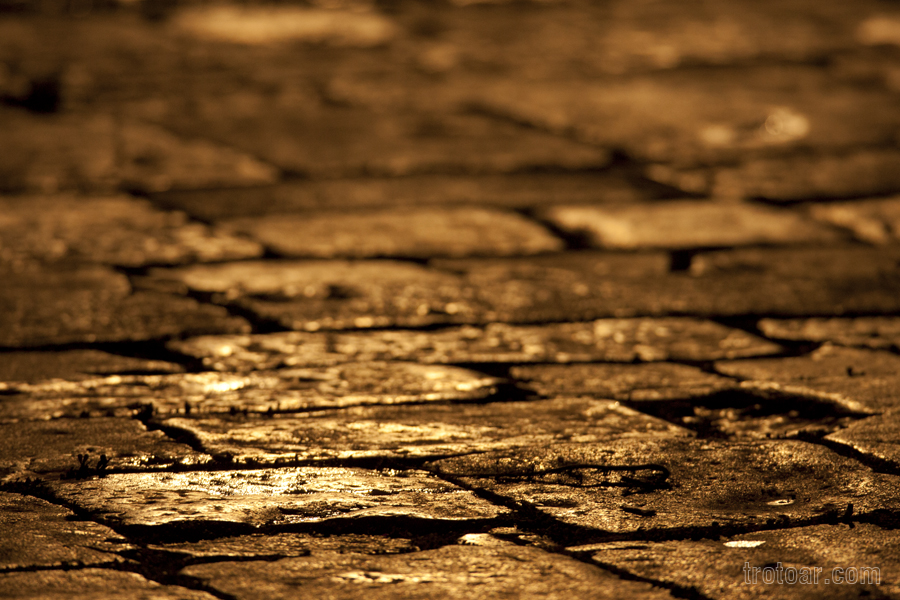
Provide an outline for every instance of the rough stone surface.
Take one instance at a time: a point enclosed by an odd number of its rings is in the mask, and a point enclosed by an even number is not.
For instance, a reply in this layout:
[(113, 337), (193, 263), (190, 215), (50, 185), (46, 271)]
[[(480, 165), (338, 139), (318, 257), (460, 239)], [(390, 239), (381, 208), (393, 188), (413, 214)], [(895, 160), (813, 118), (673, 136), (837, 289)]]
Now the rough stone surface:
[(206, 221), (218, 221), (228, 219), (321, 210), (348, 210), (381, 208), (391, 206), (463, 206), (472, 205), (525, 208), (554, 203), (628, 202), (646, 199), (648, 190), (626, 177), (605, 170), (568, 173), (519, 173), (512, 175), (457, 175), (431, 174), (402, 177), (364, 177), (351, 179), (290, 181), (276, 185), (243, 189), (176, 191), (151, 195), (155, 203), (180, 210)]
[(255, 242), (221, 233), (213, 233), (204, 225), (189, 222), (182, 213), (165, 213), (155, 209), (146, 201), (126, 197), (24, 196), (12, 198), (0, 198), (0, 210), (4, 214), (0, 226), (0, 262), (11, 264), (33, 261), (47, 263), (67, 261), (92, 262), (134, 267), (156, 264), (171, 264), (256, 258), (262, 254), (262, 247)]
[(773, 319), (761, 319), (757, 325), (766, 337), (781, 340), (819, 342), (830, 342), (837, 345), (867, 347), (875, 349), (894, 349), (900, 347), (900, 317), (858, 317), (852, 318)]
[(170, 552), (186, 554), (192, 557), (239, 557), (243, 558), (304, 556), (337, 552), (380, 555), (412, 552), (418, 550), (409, 539), (388, 537), (379, 535), (356, 534), (334, 535), (327, 536), (299, 533), (266, 533), (236, 536), (182, 543), (150, 544), (149, 548)]
[(491, 404), (371, 407), (309, 413), (303, 415), (268, 418), (217, 417), (201, 418), (173, 418), (162, 422), (167, 427), (186, 431), (200, 441), (205, 451), (235, 462), (270, 463), (281, 460), (311, 460), (369, 458), (374, 457), (386, 459), (435, 457), (485, 451), (518, 446), (525, 447), (565, 441), (594, 442), (620, 437), (640, 437), (690, 435), (688, 431), (609, 401), (584, 398), (558, 398), (527, 402), (496, 402)]
[(870, 417), (852, 424), (845, 428), (830, 434), (825, 439), (838, 444), (848, 446), (866, 457), (882, 465), (887, 464), (893, 469), (900, 467), (900, 415), (900, 411), (890, 410), (884, 414)]
[(81, 482), (62, 481), (51, 483), (53, 493), (82, 509), (88, 510), (110, 523), (133, 525), (187, 524), (201, 522), (232, 522), (252, 525), (308, 523), (332, 519), (358, 519), (366, 517), (401, 517), (452, 521), (492, 519), (508, 511), (478, 498), (473, 494), (422, 471), (404, 471), (400, 472), (328, 467), (295, 467), (277, 469), (176, 473), (119, 474)]
[(535, 223), (514, 213), (482, 208), (418, 208), (356, 213), (309, 213), (297, 215), (275, 215), (222, 222), (223, 229), (254, 238), (279, 255), (291, 257), (319, 257), (323, 258), (392, 256), (422, 258), (435, 256), (506, 255), (524, 255), (562, 250), (563, 242)]
[(107, 375), (133, 373), (179, 373), (185, 369), (179, 364), (160, 360), (149, 360), (112, 354), (98, 350), (85, 349), (83, 350), (8, 352), (0, 354), (0, 389), (4, 389), (7, 382), (27, 382), (31, 383), (54, 379), (74, 380), (91, 378), (101, 375)]
[(476, 401), (485, 399), (494, 393), (498, 379), (458, 367), (409, 363), (375, 363), (348, 363), (326, 368), (298, 368), (237, 374), (210, 372), (176, 375), (148, 375), (114, 376), (74, 382), (57, 381), (35, 384), (9, 384), (6, 393), (16, 393), (0, 404), (0, 419), (24, 419), (111, 415), (130, 416), (136, 412), (166, 415), (190, 413), (268, 413), (301, 411), (373, 404), (421, 403), (435, 401)]
[[(862, 596), (893, 597), (899, 592), (897, 554), (898, 539), (894, 532), (868, 524), (850, 524), (813, 526), (746, 534), (725, 539), (687, 540), (656, 542), (614, 542), (583, 547), (578, 550), (592, 553), (593, 562), (608, 568), (687, 589), (706, 598), (766, 598), (776, 591), (780, 598), (858, 598)], [(794, 569), (797, 576), (793, 586), (785, 582), (786, 571), (770, 574), (782, 580), (766, 584), (761, 570), (757, 571), (755, 585), (750, 571), (750, 584), (745, 577), (744, 567), (749, 564), (750, 569), (781, 565), (786, 569)], [(863, 583), (858, 577), (875, 575), (864, 568), (879, 570), (878, 583)], [(809, 577), (804, 583), (800, 579), (800, 569), (806, 569)], [(834, 568), (844, 569), (837, 574), (842, 580), (835, 580)]]
[(857, 239), (877, 245), (881, 245), (897, 242), (900, 238), (900, 196), (892, 198), (818, 205), (812, 207), (811, 212), (813, 217), (825, 222), (849, 229)]
[(568, 557), (547, 553), (541, 550), (484, 540), (483, 545), (451, 545), (416, 553), (381, 556), (336, 553), (286, 559), (262, 565), (254, 562), (227, 562), (189, 567), (183, 573), (201, 579), (208, 585), (235, 598), (245, 599), (266, 598), (294, 598), (298, 584), (318, 597), (346, 597), (355, 595), (362, 586), (369, 598), (491, 598), (506, 597), (559, 599), (572, 597), (587, 598), (671, 598), (669, 592), (639, 581), (627, 581)]
[(0, 584), (6, 597), (19, 599), (34, 598), (46, 598), (52, 600), (76, 597), (88, 600), (99, 600), (113, 596), (125, 600), (144, 600), (150, 598), (165, 600), (213, 600), (216, 596), (203, 592), (176, 586), (164, 586), (144, 578), (136, 573), (91, 568), (72, 570), (46, 570), (19, 572), (0, 574)]
[(583, 235), (596, 247), (621, 249), (642, 248), (688, 248), (763, 244), (822, 243), (838, 239), (834, 232), (814, 224), (797, 213), (774, 209), (747, 203), (725, 202), (712, 202), (708, 200), (688, 200), (603, 207), (591, 206), (559, 206), (548, 209), (543, 215), (546, 220), (566, 232)]
[[(139, 422), (133, 419), (111, 418), (95, 418), (24, 422), (0, 425), (0, 472), (4, 479), (20, 479), (34, 474), (60, 476), (75, 478), (91, 476), (111, 470), (159, 468), (169, 467), (175, 464), (193, 464), (205, 462), (209, 457), (191, 450), (188, 446), (171, 441), (160, 431), (149, 431)], [(78, 456), (87, 456), (87, 461), (83, 463)], [(105, 454), (108, 462), (104, 466), (102, 458)]]
[(560, 394), (589, 394), (599, 397), (638, 401), (683, 399), (709, 395), (718, 392), (735, 389), (737, 385), (734, 381), (690, 366), (666, 363), (633, 365), (593, 364), (559, 365), (543, 365), (514, 367), (509, 374), (515, 379), (524, 381), (526, 386), (544, 396), (552, 396)]
[(195, 300), (166, 293), (147, 291), (132, 292), (126, 276), (98, 266), (76, 268), (30, 269), (19, 272), (3, 271), (0, 276), (4, 283), (0, 288), (0, 347), (23, 347), (80, 342), (144, 340), (189, 333), (230, 333), (245, 332), (250, 328), (242, 318), (230, 316), (223, 308), (199, 304)]
[(116, 562), (123, 560), (115, 552), (129, 549), (130, 545), (120, 536), (108, 528), (89, 521), (75, 520), (71, 511), (40, 499), (0, 491), (0, 525), (5, 533), (0, 540), (0, 571), (39, 567), (58, 567), (69, 564), (98, 565)]
[(598, 531), (633, 534), (650, 530), (654, 531), (717, 527), (725, 529), (788, 523), (795, 524), (844, 515), (850, 503), (860, 515), (878, 510), (897, 496), (897, 478), (861, 469), (856, 462), (842, 457), (820, 446), (793, 441), (735, 443), (677, 439), (621, 440), (603, 444), (564, 444), (535, 449), (519, 449), (445, 459), (432, 464), (433, 469), (478, 489), (524, 504), (570, 525)]
[(851, 410), (862, 412), (877, 412), (897, 407), (899, 400), (898, 389), (900, 366), (900, 356), (888, 352), (842, 347), (825, 346), (808, 355), (797, 357), (726, 362), (716, 362), (715, 369), (724, 374), (745, 380), (741, 386), (751, 389), (782, 391), (803, 395), (817, 396), (840, 404)]
[(663, 319), (602, 319), (586, 323), (564, 323), (530, 326), (493, 323), (483, 327), (469, 326), (432, 331), (398, 330), (363, 332), (291, 332), (245, 336), (205, 336), (169, 342), (168, 348), (202, 360), (205, 366), (222, 371), (243, 371), (291, 366), (308, 366), (334, 364), (350, 361), (386, 360), (415, 360), (421, 363), (498, 363), (599, 361), (620, 362), (679, 360), (701, 361), (773, 354), (781, 351), (779, 346), (742, 331), (709, 321), (687, 318)]

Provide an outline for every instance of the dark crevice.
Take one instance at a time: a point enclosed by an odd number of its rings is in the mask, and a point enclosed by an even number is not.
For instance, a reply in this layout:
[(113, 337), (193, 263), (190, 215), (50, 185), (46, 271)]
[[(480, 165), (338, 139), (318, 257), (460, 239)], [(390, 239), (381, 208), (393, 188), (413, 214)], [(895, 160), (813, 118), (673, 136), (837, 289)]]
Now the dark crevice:
[(862, 464), (875, 472), (896, 476), (900, 476), (900, 466), (896, 463), (858, 450), (847, 444), (825, 439), (824, 437), (802, 436), (798, 439), (823, 446), (843, 457), (848, 458)]

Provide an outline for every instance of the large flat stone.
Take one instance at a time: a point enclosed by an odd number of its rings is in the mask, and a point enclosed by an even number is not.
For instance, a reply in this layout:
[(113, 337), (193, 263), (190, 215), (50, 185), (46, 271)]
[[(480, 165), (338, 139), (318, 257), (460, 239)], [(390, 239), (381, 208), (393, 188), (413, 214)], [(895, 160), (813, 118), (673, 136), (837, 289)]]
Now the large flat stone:
[(845, 514), (850, 503), (858, 514), (868, 514), (897, 502), (897, 478), (873, 472), (818, 445), (794, 441), (730, 443), (726, 442), (662, 438), (654, 440), (620, 440), (602, 444), (563, 444), (534, 449), (518, 449), (446, 459), (432, 463), (431, 468), (474, 488), (532, 507), (567, 524), (594, 531), (631, 534), (656, 531), (690, 531), (698, 528), (737, 529), (766, 525), (811, 522)]
[(6, 401), (0, 403), (0, 419), (41, 419), (65, 417), (112, 415), (131, 416), (137, 411), (168, 415), (191, 413), (262, 413), (289, 412), (375, 404), (392, 404), (482, 400), (493, 394), (498, 380), (463, 368), (446, 366), (375, 362), (371, 363), (347, 363), (327, 368), (298, 368), (235, 374), (209, 372), (174, 375), (127, 375), (72, 382), (57, 381), (34, 384), (8, 384)]
[(256, 258), (262, 254), (263, 248), (253, 241), (210, 230), (202, 224), (189, 222), (183, 213), (166, 213), (153, 208), (149, 202), (123, 196), (99, 197), (51, 196), (0, 197), (0, 209), (4, 215), (0, 230), (3, 243), (0, 249), (0, 261), (14, 264), (32, 260), (46, 263), (66, 261), (91, 262), (133, 267), (155, 264), (171, 264)]
[(0, 574), (0, 585), (5, 591), (6, 597), (19, 599), (44, 598), (51, 600), (63, 599), (75, 597), (87, 600), (100, 600), (104, 598), (115, 597), (124, 600), (143, 600), (147, 598), (158, 598), (162, 600), (213, 600), (217, 597), (205, 592), (177, 586), (162, 585), (147, 579), (135, 573), (104, 569), (91, 568), (72, 570), (40, 570)]
[(857, 239), (877, 245), (900, 242), (900, 196), (890, 198), (817, 205), (811, 208), (811, 213), (813, 217), (825, 222), (849, 229)]
[(819, 342), (830, 342), (836, 345), (866, 347), (876, 349), (889, 349), (900, 348), (900, 317), (857, 317), (851, 318), (772, 319), (761, 319), (757, 325), (766, 337), (781, 340)]
[(563, 231), (586, 237), (593, 246), (614, 249), (653, 248), (688, 248), (733, 246), (763, 244), (823, 243), (839, 239), (836, 232), (816, 224), (799, 212), (775, 209), (748, 203), (688, 200), (608, 206), (557, 206), (546, 210), (542, 217)]
[(132, 292), (126, 276), (98, 266), (69, 269), (30, 269), (19, 272), (0, 272), (3, 283), (0, 289), (0, 346), (19, 347), (85, 342), (145, 340), (190, 333), (234, 333), (249, 331), (249, 326), (243, 319), (231, 316), (221, 307), (200, 304), (192, 299), (161, 292), (145, 291)]
[(749, 389), (784, 391), (821, 397), (840, 404), (851, 410), (862, 412), (879, 412), (897, 407), (900, 396), (898, 392), (900, 381), (900, 356), (887, 352), (853, 348), (825, 346), (806, 356), (775, 359), (745, 360), (715, 363), (716, 370), (724, 374), (745, 380), (741, 385)]
[[(594, 562), (605, 567), (680, 588), (713, 599), (736, 599), (769, 598), (774, 592), (779, 598), (800, 599), (829, 598), (894, 597), (898, 592), (897, 536), (891, 531), (865, 523), (854, 525), (821, 525), (751, 533), (725, 539), (685, 540), (658, 542), (616, 542), (580, 547), (575, 550), (593, 553)], [(804, 570), (807, 576), (805, 580), (799, 579)], [(770, 567), (766, 574), (761, 570)]]
[(297, 467), (275, 469), (179, 473), (118, 474), (86, 481), (58, 481), (50, 484), (54, 493), (69, 502), (96, 515), (104, 521), (124, 525), (194, 524), (216, 522), (228, 522), (252, 525), (283, 524), (319, 522), (331, 519), (356, 519), (368, 517), (401, 517), (452, 521), (492, 519), (508, 511), (478, 498), (473, 494), (422, 471), (405, 471), (401, 472), (327, 467)]
[(541, 446), (562, 441), (596, 442), (619, 437), (640, 437), (691, 435), (689, 431), (609, 401), (584, 398), (557, 398), (528, 402), (501, 402), (471, 405), (460, 404), (420, 406), (364, 407), (334, 411), (322, 411), (296, 416), (250, 418), (218, 416), (203, 418), (173, 418), (163, 421), (164, 426), (187, 431), (201, 443), (206, 452), (241, 463), (272, 463), (281, 460), (315, 460), (369, 458), (375, 457), (384, 459), (436, 457), (515, 447)]
[(438, 549), (404, 554), (375, 556), (353, 553), (315, 554), (309, 557), (288, 558), (273, 562), (227, 562), (189, 567), (182, 572), (231, 597), (246, 600), (267, 598), (276, 599), (295, 597), (298, 586), (318, 597), (350, 598), (362, 593), (372, 599), (469, 598), (479, 599), (510, 597), (527, 599), (598, 598), (671, 598), (669, 591), (655, 587), (648, 583), (621, 579), (607, 571), (591, 567), (574, 559), (534, 548), (520, 547), (485, 536), (478, 536), (479, 545), (469, 544), (449, 545)]
[(366, 555), (379, 555), (411, 552), (419, 550), (410, 539), (366, 534), (320, 535), (301, 533), (278, 533), (268, 532), (261, 534), (252, 534), (222, 537), (191, 542), (149, 544), (150, 548), (199, 558), (214, 557), (238, 557), (242, 558), (306, 556), (338, 552)]
[[(210, 458), (185, 445), (171, 441), (161, 431), (148, 431), (138, 420), (118, 418), (85, 418), (0, 424), (0, 473), (4, 479), (18, 479), (35, 474), (43, 476), (89, 477), (102, 474), (108, 470), (161, 468), (179, 464), (193, 464), (205, 462)], [(105, 467), (100, 460), (105, 454), (108, 462)], [(86, 456), (88, 460), (83, 464), (78, 456)]]
[(434, 256), (509, 255), (523, 255), (563, 250), (565, 244), (540, 225), (515, 213), (476, 207), (460, 208), (412, 208), (350, 213), (342, 212), (328, 212), (252, 217), (224, 222), (220, 225), (227, 231), (252, 237), (280, 256), (333, 258), (346, 257), (400, 257), (429, 258)]
[(6, 388), (5, 382), (27, 382), (31, 383), (55, 379), (75, 380), (92, 378), (101, 375), (136, 373), (177, 373), (183, 371), (183, 367), (175, 363), (159, 360), (150, 360), (117, 355), (98, 350), (86, 349), (80, 350), (7, 352), (2, 354), (0, 362), (0, 389)]
[(744, 161), (739, 166), (719, 169), (712, 176), (712, 193), (719, 197), (736, 198), (762, 198), (777, 201), (815, 200), (825, 198), (844, 198), (896, 192), (900, 186), (900, 151), (891, 150), (857, 150), (848, 152), (790, 156), (776, 159), (763, 158)]
[(600, 364), (544, 365), (513, 367), (510, 372), (511, 377), (522, 382), (526, 386), (545, 396), (581, 394), (588, 394), (598, 397), (637, 401), (688, 399), (734, 389), (738, 386), (734, 381), (690, 366), (666, 363), (650, 363), (634, 365)]
[(381, 208), (392, 206), (473, 205), (525, 208), (552, 203), (625, 202), (646, 199), (649, 191), (616, 173), (594, 171), (566, 173), (518, 173), (510, 175), (460, 175), (431, 174), (402, 177), (364, 177), (348, 179), (302, 180), (261, 187), (208, 190), (174, 191), (151, 195), (155, 203), (184, 211), (205, 221), (218, 221), (227, 219), (320, 210), (351, 210)]
[(415, 360), (421, 363), (506, 363), (594, 361), (621, 362), (676, 360), (700, 361), (766, 355), (780, 352), (780, 346), (737, 329), (732, 329), (711, 321), (688, 318), (662, 318), (658, 319), (602, 319), (585, 323), (563, 323), (531, 326), (496, 323), (480, 327), (469, 326), (431, 331), (399, 330), (360, 332), (290, 332), (244, 336), (207, 336), (169, 341), (168, 348), (202, 360), (207, 367), (223, 371), (243, 371), (290, 366), (312, 366), (354, 361), (383, 360)]
[(12, 493), (0, 492), (0, 525), (5, 533), (0, 540), (0, 570), (8, 570), (69, 565), (99, 565), (117, 562), (122, 560), (115, 552), (131, 548), (124, 539), (109, 528), (90, 521), (75, 520), (72, 511), (39, 499)]
[(891, 143), (900, 121), (892, 107), (894, 100), (884, 92), (861, 89), (834, 81), (817, 69), (795, 66), (725, 68), (716, 72), (670, 71), (606, 81), (573, 79), (542, 82), (500, 81), (477, 90), (486, 109), (555, 132), (568, 134), (600, 146), (621, 148), (638, 160), (688, 166), (732, 161), (738, 158), (783, 154), (803, 147), (822, 151)]
[(835, 443), (847, 446), (878, 463), (889, 465), (896, 469), (900, 464), (900, 411), (894, 409), (883, 414), (870, 417), (852, 424), (845, 428), (830, 434), (825, 439)]

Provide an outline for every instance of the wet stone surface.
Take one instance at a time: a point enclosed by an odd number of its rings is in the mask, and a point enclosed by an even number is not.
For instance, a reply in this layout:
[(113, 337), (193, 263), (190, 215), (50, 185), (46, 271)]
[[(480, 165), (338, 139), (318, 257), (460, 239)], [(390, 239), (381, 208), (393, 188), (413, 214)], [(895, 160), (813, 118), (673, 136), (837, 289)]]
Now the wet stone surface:
[(175, 473), (117, 474), (81, 482), (60, 481), (49, 484), (53, 493), (70, 503), (99, 517), (102, 521), (116, 524), (148, 526), (174, 524), (185, 527), (207, 523), (229, 522), (253, 526), (310, 523), (333, 519), (396, 518), (454, 521), (476, 521), (494, 519), (508, 511), (478, 498), (473, 494), (422, 471), (383, 471), (329, 467), (293, 467), (276, 469)]
[(4, 214), (0, 226), (0, 262), (13, 265), (33, 261), (45, 263), (76, 261), (136, 267), (152, 264), (172, 264), (254, 258), (262, 254), (262, 247), (252, 241), (210, 231), (207, 227), (198, 223), (189, 223), (183, 214), (162, 212), (154, 208), (146, 201), (121, 196), (80, 198), (75, 196), (21, 196), (13, 198), (0, 198), (0, 210)]
[(759, 328), (767, 337), (780, 340), (818, 342), (829, 342), (837, 345), (863, 347), (888, 350), (900, 347), (900, 317), (857, 317), (852, 318), (772, 319), (762, 319), (758, 324)]
[[(640, 577), (675, 585), (710, 598), (766, 598), (777, 588), (779, 597), (792, 599), (823, 598), (895, 597), (900, 590), (898, 584), (897, 537), (894, 532), (866, 523), (852, 524), (820, 525), (746, 534), (729, 538), (656, 542), (614, 542), (573, 548), (579, 552), (590, 553), (595, 563)], [(780, 582), (763, 580), (762, 568), (782, 566), (782, 572), (766, 574), (768, 578), (778, 577)], [(842, 569), (836, 574), (842, 579), (835, 579), (834, 568)], [(866, 584), (861, 577), (872, 577)], [(753, 580), (754, 568), (760, 569)], [(751, 569), (745, 577), (745, 565)], [(873, 579), (878, 569), (878, 583)], [(801, 573), (808, 577), (801, 581)]]
[(176, 363), (159, 360), (150, 360), (118, 355), (98, 350), (85, 349), (81, 350), (14, 352), (0, 353), (0, 389), (6, 388), (7, 383), (15, 384), (19, 382), (33, 383), (53, 379), (75, 380), (93, 378), (104, 375), (135, 373), (178, 373), (183, 371), (184, 367)]
[(60, 599), (76, 597), (92, 600), (98, 600), (112, 596), (126, 600), (142, 600), (148, 598), (157, 598), (167, 600), (212, 600), (217, 597), (205, 592), (174, 586), (164, 586), (144, 578), (137, 573), (123, 572), (107, 569), (90, 568), (73, 570), (45, 570), (0, 574), (0, 585), (11, 598), (37, 598)]
[(192, 299), (156, 291), (133, 291), (126, 277), (103, 267), (91, 266), (75, 268), (31, 269), (11, 272), (7, 270), (0, 272), (4, 284), (0, 289), (0, 347), (25, 347), (82, 342), (145, 340), (190, 333), (245, 333), (250, 327), (242, 318), (230, 316), (222, 307), (203, 305)]
[(8, 493), (0, 492), (0, 521), (4, 534), (0, 540), (0, 571), (39, 567), (58, 567), (69, 564), (98, 565), (122, 561), (115, 553), (129, 548), (127, 541), (110, 529), (92, 522), (75, 520), (71, 511), (37, 498)]
[(112, 414), (119, 416), (206, 413), (276, 413), (375, 404), (422, 403), (432, 401), (479, 401), (494, 395), (499, 379), (466, 369), (449, 366), (374, 362), (370, 363), (349, 363), (327, 368), (298, 368), (237, 374), (211, 372), (177, 375), (114, 376), (74, 382), (57, 381), (38, 384), (10, 384), (7, 391), (16, 393), (0, 403), (0, 419), (94, 416)]
[(622, 440), (601, 444), (560, 444), (537, 449), (521, 449), (445, 459), (431, 464), (430, 468), (476, 489), (482, 490), (553, 517), (567, 524), (592, 531), (634, 535), (665, 530), (687, 532), (697, 528), (717, 528), (724, 531), (767, 525), (810, 522), (844, 515), (850, 503), (858, 514), (869, 514), (895, 501), (897, 478), (865, 470), (856, 463), (817, 445), (793, 441), (735, 443), (697, 440), (663, 439), (655, 440)]
[(383, 360), (415, 360), (421, 363), (498, 363), (595, 361), (618, 362), (677, 360), (699, 361), (775, 354), (781, 350), (778, 345), (747, 333), (709, 321), (687, 318), (657, 319), (603, 319), (585, 323), (564, 323), (530, 326), (495, 323), (482, 327), (467, 326), (430, 331), (398, 330), (363, 332), (291, 332), (244, 336), (207, 336), (171, 341), (168, 348), (202, 360), (205, 366), (222, 371), (243, 371), (301, 365), (324, 365), (352, 361)]
[(17, 480), (36, 475), (44, 477), (84, 478), (122, 469), (161, 469), (177, 464), (196, 464), (208, 461), (208, 457), (192, 450), (188, 446), (174, 442), (158, 431), (148, 431), (139, 421), (123, 418), (94, 418), (90, 419), (66, 419), (0, 424), (0, 474), (4, 480)]
[(623, 206), (598, 207), (594, 206), (562, 206), (551, 208), (544, 213), (544, 218), (564, 231), (585, 236), (593, 246), (614, 249), (649, 248), (688, 248), (763, 244), (822, 243), (837, 240), (835, 233), (814, 223), (798, 214), (751, 204), (700, 200), (696, 201), (672, 201), (653, 203), (633, 203)]
[(241, 599), (294, 597), (298, 585), (320, 597), (348, 597), (358, 593), (361, 587), (370, 598), (493, 598), (513, 595), (520, 598), (617, 598), (622, 597), (671, 598), (669, 592), (639, 581), (627, 581), (573, 559), (534, 548), (520, 547), (485, 536), (479, 536), (480, 545), (448, 545), (438, 549), (399, 555), (370, 556), (353, 553), (314, 554), (309, 557), (289, 558), (266, 564), (261, 574), (259, 562), (228, 562), (188, 567), (183, 573), (200, 579), (215, 589)]
[(279, 255), (290, 257), (385, 257), (392, 256), (422, 258), (437, 256), (503, 255), (524, 255), (562, 250), (564, 243), (533, 222), (513, 213), (474, 207), (453, 209), (403, 209), (373, 212), (341, 213), (310, 213), (239, 219), (222, 223), (223, 229), (254, 238)]
[(338, 552), (345, 553), (381, 555), (412, 552), (419, 549), (409, 539), (365, 534), (319, 535), (300, 533), (266, 533), (264, 534), (252, 534), (181, 543), (151, 544), (148, 548), (169, 552), (184, 554), (194, 557), (278, 557), (305, 556)]
[(597, 442), (619, 437), (689, 436), (689, 431), (609, 401), (584, 398), (557, 398), (526, 402), (495, 402), (490, 404), (371, 407), (306, 413), (298, 416), (252, 417), (173, 418), (162, 422), (165, 427), (188, 432), (198, 440), (206, 452), (238, 463), (270, 463), (287, 460), (315, 460), (369, 458), (395, 459), (432, 458), (512, 447), (529, 447), (567, 441)]

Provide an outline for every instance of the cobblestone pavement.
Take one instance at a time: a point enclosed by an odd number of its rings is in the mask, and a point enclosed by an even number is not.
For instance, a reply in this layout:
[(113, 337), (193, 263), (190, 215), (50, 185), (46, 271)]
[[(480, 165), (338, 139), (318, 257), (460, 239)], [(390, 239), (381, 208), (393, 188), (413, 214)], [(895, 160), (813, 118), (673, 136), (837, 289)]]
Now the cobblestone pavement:
[(228, 4), (186, 1), (0, 0), (0, 598), (691, 598), (900, 598), (900, 178), (900, 6), (883, 0), (588, 1), (360, 0)]

